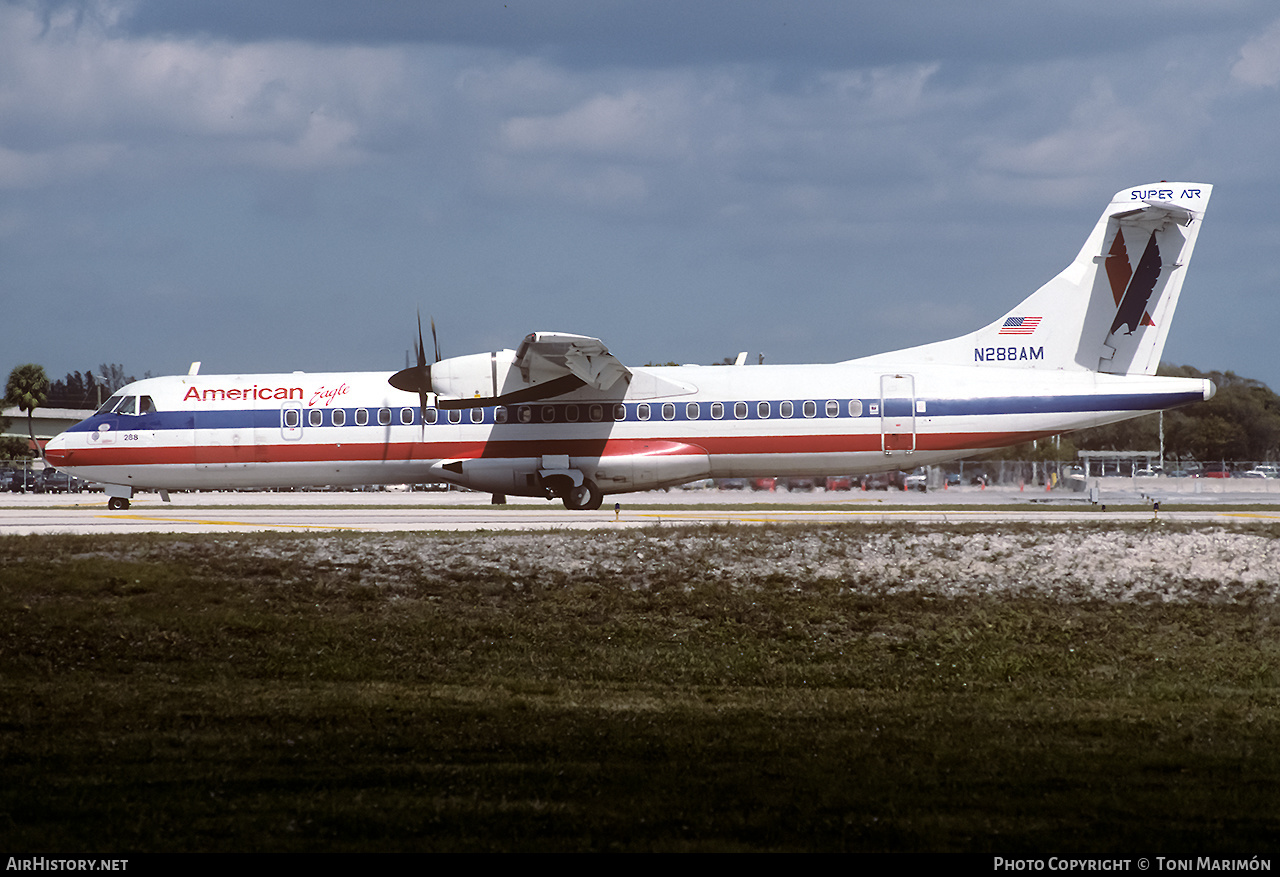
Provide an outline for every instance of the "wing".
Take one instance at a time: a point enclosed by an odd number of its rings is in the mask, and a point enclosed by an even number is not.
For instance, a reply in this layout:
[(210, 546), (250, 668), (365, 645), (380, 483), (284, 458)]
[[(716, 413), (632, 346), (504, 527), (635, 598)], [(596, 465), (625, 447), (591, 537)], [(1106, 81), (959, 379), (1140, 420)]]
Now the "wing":
[(579, 378), (583, 383), (601, 391), (608, 390), (620, 380), (630, 380), (632, 372), (609, 352), (601, 340), (592, 337), (559, 333), (535, 332), (525, 337), (516, 353), (515, 364), (526, 383), (539, 384), (568, 374)]
[(558, 333), (532, 333), (523, 340), (518, 351), (508, 350), (443, 359), (429, 365), (424, 363), (393, 375), (388, 381), (399, 390), (436, 394), (438, 407), (445, 409), (473, 408), (521, 403), (560, 396), (586, 386), (621, 397), (625, 395), (633, 373), (611, 354), (598, 338)]
[(587, 386), (611, 399), (633, 398), (642, 399), (682, 395), (697, 392), (694, 386), (670, 376), (659, 376), (647, 369), (634, 372), (613, 356), (598, 338), (560, 333), (534, 332), (524, 338), (517, 351), (507, 350), (449, 358), (404, 369), (389, 378), (389, 383), (402, 391), (436, 395), (435, 406), (444, 409), (462, 409), (525, 403), (562, 396)]

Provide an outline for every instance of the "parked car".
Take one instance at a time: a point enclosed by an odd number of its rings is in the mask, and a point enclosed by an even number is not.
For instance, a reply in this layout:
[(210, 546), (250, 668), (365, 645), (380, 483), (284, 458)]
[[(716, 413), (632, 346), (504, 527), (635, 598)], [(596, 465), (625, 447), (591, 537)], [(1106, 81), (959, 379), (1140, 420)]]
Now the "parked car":
[(776, 479), (768, 477), (752, 479), (750, 487), (754, 491), (775, 491)]
[(28, 469), (14, 469), (3, 488), (15, 493), (30, 492), (35, 492), (39, 473)]
[(850, 476), (831, 476), (826, 478), (825, 487), (825, 491), (848, 491), (852, 489), (852, 480)]
[(84, 483), (67, 473), (47, 467), (40, 475), (37, 487), (37, 492), (44, 493), (63, 493), (80, 492)]
[(906, 476), (904, 486), (904, 490), (910, 490), (914, 489), (923, 492), (927, 492), (927, 483), (928, 479), (927, 470), (923, 467), (919, 467)]
[(1204, 464), (1201, 477), (1210, 478), (1231, 478), (1232, 474), (1229, 468), (1225, 463), (1220, 462), (1214, 463), (1212, 462)]
[(896, 471), (868, 474), (862, 478), (862, 490), (888, 490), (893, 489), (906, 490), (906, 477), (904, 472)]

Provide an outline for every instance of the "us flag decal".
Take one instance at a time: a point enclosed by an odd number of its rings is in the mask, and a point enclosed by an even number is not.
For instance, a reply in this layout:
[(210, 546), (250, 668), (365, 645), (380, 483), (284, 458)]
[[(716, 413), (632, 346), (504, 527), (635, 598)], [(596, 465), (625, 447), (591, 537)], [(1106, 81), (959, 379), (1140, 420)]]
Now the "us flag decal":
[(1006, 335), (1032, 335), (1041, 321), (1041, 317), (1008, 317), (997, 334)]

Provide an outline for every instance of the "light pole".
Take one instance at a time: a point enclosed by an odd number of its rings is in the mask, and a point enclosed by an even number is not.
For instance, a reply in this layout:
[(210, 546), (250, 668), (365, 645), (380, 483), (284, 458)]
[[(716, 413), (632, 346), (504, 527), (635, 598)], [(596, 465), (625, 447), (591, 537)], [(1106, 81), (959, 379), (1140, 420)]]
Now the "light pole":
[(103, 376), (92, 373), (88, 373), (90, 377), (95, 378), (97, 393), (97, 404), (95, 407), (95, 411), (101, 408), (102, 403), (101, 394), (103, 384), (107, 383), (109, 379)]

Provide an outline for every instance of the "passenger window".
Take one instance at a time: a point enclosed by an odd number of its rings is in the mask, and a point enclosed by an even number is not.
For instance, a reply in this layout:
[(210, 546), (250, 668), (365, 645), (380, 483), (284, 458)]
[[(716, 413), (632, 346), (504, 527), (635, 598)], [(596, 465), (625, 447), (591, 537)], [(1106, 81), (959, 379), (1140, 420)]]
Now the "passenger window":
[(400, 421), (402, 425), (411, 425), (414, 421), (414, 417), (413, 408), (405, 407), (400, 410)]
[(716, 402), (711, 404), (711, 417), (714, 419), (722, 419), (724, 414), (724, 407), (722, 402)]
[(802, 406), (802, 412), (804, 417), (809, 418), (815, 417), (817, 412), (816, 403), (811, 400), (806, 400)]
[(757, 403), (757, 418), (766, 419), (770, 417), (771, 409), (770, 403), (766, 401), (762, 401)]
[(613, 417), (615, 421), (624, 421), (626, 418), (626, 407), (623, 403), (618, 403), (613, 406)]
[(438, 410), (435, 408), (428, 408), (425, 412), (424, 422), (427, 424), (435, 424), (438, 419)]
[(603, 408), (599, 405), (591, 405), (589, 408), (589, 419), (593, 422), (598, 422), (602, 420), (603, 416)]
[(332, 425), (336, 427), (344, 426), (345, 422), (345, 411), (342, 409), (334, 409), (331, 416)]
[(472, 423), (482, 423), (484, 420), (484, 408), (472, 408), (470, 411), (470, 419)]
[(508, 420), (508, 408), (504, 406), (497, 406), (494, 410), (494, 424), (505, 424)]
[(734, 416), (738, 419), (746, 419), (748, 412), (748, 407), (746, 402), (735, 402), (734, 409)]
[(836, 400), (828, 400), (825, 407), (827, 417), (838, 417), (840, 413), (840, 403)]
[(579, 407), (576, 405), (569, 405), (565, 407), (565, 418), (569, 423), (577, 422), (579, 418)]
[(360, 408), (355, 410), (355, 424), (358, 426), (366, 426), (368, 423), (368, 410), (364, 408)]
[(663, 403), (661, 411), (664, 420), (674, 420), (675, 416), (675, 407), (673, 403)]
[(450, 409), (448, 412), (448, 420), (450, 424), (459, 424), (461, 421), (461, 409)]
[(863, 407), (861, 400), (855, 400), (857, 399), (848, 401), (848, 413), (850, 417), (862, 417)]
[(379, 425), (384, 426), (390, 425), (391, 421), (391, 412), (389, 408), (380, 408), (378, 414), (378, 421)]
[(300, 410), (293, 408), (287, 408), (283, 410), (283, 423), (285, 428), (290, 429), (295, 429), (299, 427), (300, 423)]
[(648, 403), (640, 403), (637, 407), (637, 419), (641, 421), (648, 421), (650, 418), (650, 407)]
[(700, 405), (694, 401), (686, 404), (686, 418), (690, 420), (697, 420), (700, 416)]
[(525, 424), (530, 423), (532, 419), (532, 409), (528, 406), (521, 406), (518, 410), (518, 419), (520, 423)]
[(323, 411), (320, 409), (310, 409), (308, 416), (308, 421), (310, 426), (315, 427), (320, 427), (323, 423)]
[(555, 422), (555, 407), (550, 405), (546, 405), (541, 407), (541, 419), (543, 423), (550, 423)]
[(780, 416), (784, 418), (792, 418), (794, 411), (794, 407), (792, 401), (784, 401), (780, 403)]

